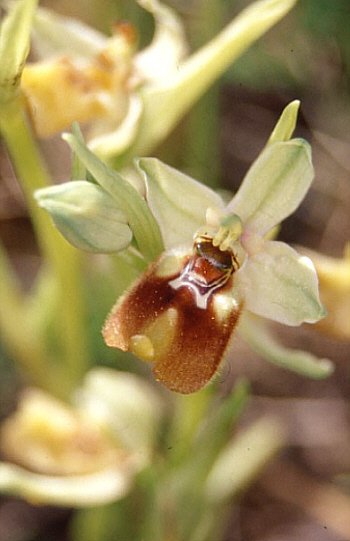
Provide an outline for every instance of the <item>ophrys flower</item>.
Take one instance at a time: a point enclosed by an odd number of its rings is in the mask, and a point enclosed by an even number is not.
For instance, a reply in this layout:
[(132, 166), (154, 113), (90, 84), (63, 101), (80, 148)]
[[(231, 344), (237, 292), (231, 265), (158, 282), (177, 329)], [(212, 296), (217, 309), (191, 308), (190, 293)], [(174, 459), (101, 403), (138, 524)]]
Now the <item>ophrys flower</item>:
[[(185, 393), (196, 391), (206, 384), (216, 372), (243, 309), (288, 325), (298, 325), (304, 322), (314, 323), (326, 314), (319, 300), (317, 275), (310, 260), (282, 242), (266, 240), (267, 233), (296, 209), (305, 195), (314, 176), (309, 145), (302, 139), (280, 140), (279, 127), (264, 150), (248, 172), (238, 192), (226, 206), (216, 193), (192, 179), (152, 158), (138, 159), (138, 168), (143, 172), (147, 188), (147, 201), (160, 226), (166, 250), (133, 287), (120, 299), (107, 320), (103, 332), (107, 344), (125, 350), (130, 350), (142, 359), (154, 362), (154, 375), (171, 390)], [(298, 105), (294, 103), (290, 106), (288, 115)]]

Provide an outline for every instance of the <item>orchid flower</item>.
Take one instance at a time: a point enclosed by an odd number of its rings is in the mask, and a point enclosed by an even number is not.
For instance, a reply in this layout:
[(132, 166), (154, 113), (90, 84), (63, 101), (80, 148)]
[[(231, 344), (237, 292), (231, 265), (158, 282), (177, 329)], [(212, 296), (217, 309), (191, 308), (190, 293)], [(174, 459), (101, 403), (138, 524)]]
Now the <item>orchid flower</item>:
[(130, 25), (123, 24), (115, 26), (115, 35), (110, 38), (73, 19), (60, 16), (44, 8), (38, 8), (34, 16), (33, 37), (33, 48), (39, 58), (38, 62), (27, 64), (22, 75), (22, 91), (34, 128), (39, 136), (46, 137), (70, 127), (74, 120), (87, 127), (87, 140), (89, 148), (106, 161), (112, 161), (120, 167), (128, 163), (131, 157), (148, 153), (167, 136), (186, 112), (237, 57), (292, 8), (296, 0), (260, 0), (251, 4), (210, 42), (190, 56), (186, 56), (187, 46), (182, 25), (174, 12), (157, 0), (137, 0), (140, 5), (153, 14), (155, 21), (155, 31), (153, 40), (149, 46), (139, 52), (135, 51), (135, 32)]
[(76, 391), (75, 406), (68, 406), (39, 389), (29, 388), (24, 391), (16, 411), (3, 422), (0, 431), (0, 444), (3, 460), (0, 464), (0, 492), (24, 498), (31, 502), (61, 506), (87, 507), (103, 505), (125, 497), (132, 486), (134, 475), (150, 463), (157, 434), (161, 410), (161, 402), (151, 387), (132, 374), (119, 372), (104, 368), (98, 368), (89, 372), (82, 387)]
[(145, 199), (121, 176), (101, 163), (75, 135), (65, 135), (66, 140), (98, 184), (82, 180), (38, 191), (36, 195), (39, 205), (49, 211), (56, 224), (66, 237), (80, 247), (94, 251), (118, 251), (128, 247), (133, 251), (137, 248), (147, 261), (154, 261), (143, 275), (118, 301), (104, 325), (103, 334), (107, 345), (132, 352), (142, 359), (154, 363), (153, 373), (169, 389), (183, 393), (196, 392), (209, 381), (217, 371), (242, 312), (251, 313), (288, 325), (296, 326), (304, 322), (314, 323), (326, 315), (319, 298), (317, 276), (311, 261), (284, 243), (266, 238), (267, 234), (298, 207), (309, 188), (314, 176), (309, 143), (301, 139), (289, 139), (294, 129), (299, 102), (292, 102), (284, 111), (266, 146), (246, 175), (240, 188), (228, 204), (214, 191), (154, 158), (139, 158), (136, 163), (145, 183)]

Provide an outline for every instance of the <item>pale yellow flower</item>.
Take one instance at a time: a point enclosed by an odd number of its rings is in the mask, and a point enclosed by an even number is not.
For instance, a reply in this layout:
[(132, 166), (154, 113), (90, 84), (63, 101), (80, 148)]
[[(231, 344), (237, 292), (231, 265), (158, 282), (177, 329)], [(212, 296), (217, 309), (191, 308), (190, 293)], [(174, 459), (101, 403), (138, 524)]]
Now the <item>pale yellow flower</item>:
[(138, 0), (139, 4), (154, 15), (155, 31), (151, 45), (140, 51), (135, 50), (134, 30), (128, 25), (117, 26), (114, 36), (110, 38), (75, 20), (60, 16), (42, 8), (35, 13), (33, 32), (33, 49), (39, 57), (38, 61), (25, 67), (22, 79), (22, 92), (34, 127), (39, 137), (46, 137), (69, 127), (73, 120), (85, 125), (88, 147), (105, 160), (112, 160), (119, 167), (128, 163), (133, 156), (147, 154), (168, 135), (181, 118), (237, 57), (293, 7), (295, 0), (258, 0), (249, 6), (213, 39), (198, 51), (188, 57), (183, 27), (175, 12), (157, 0)]
[(22, 497), (34, 503), (81, 507), (101, 505), (124, 497), (131, 488), (135, 474), (150, 462), (161, 411), (160, 400), (149, 386), (133, 375), (100, 368), (91, 371), (86, 377), (83, 387), (77, 391), (74, 407), (67, 405), (38, 389), (27, 389), (22, 395), (17, 409), (2, 425), (0, 431), (0, 448), (4, 462), (0, 462), (0, 491)]

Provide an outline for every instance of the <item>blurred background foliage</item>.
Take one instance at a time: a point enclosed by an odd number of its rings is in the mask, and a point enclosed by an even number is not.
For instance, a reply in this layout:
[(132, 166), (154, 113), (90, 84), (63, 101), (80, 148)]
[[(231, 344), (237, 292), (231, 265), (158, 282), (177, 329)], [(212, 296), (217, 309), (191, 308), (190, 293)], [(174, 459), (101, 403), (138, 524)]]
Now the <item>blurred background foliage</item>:
[[(281, 238), (339, 259), (349, 238), (350, 224), (350, 6), (349, 0), (300, 0), (294, 9), (241, 57), (203, 98), (154, 154), (208, 184), (232, 191), (236, 189), (249, 165), (258, 154), (284, 106), (293, 99), (302, 100), (297, 134), (311, 141), (316, 173), (315, 182), (301, 208), (282, 225)], [(306, 325), (299, 329), (286, 330), (274, 324), (275, 334), (291, 346), (306, 349), (336, 361), (335, 375), (323, 382), (306, 380), (263, 363), (241, 344), (236, 342), (234, 357), (224, 370), (223, 378), (230, 382), (243, 372), (251, 381), (253, 396), (243, 422), (249, 422), (264, 412), (278, 414), (289, 430), (289, 446), (282, 458), (252, 487), (233, 511), (227, 541), (292, 541), (300, 540), (337, 541), (350, 538), (350, 528), (348, 500), (332, 498), (331, 480), (350, 469), (349, 390), (350, 386), (349, 337), (342, 339), (320, 333)], [(28, 290), (40, 264), (36, 243), (19, 188), (13, 181), (14, 175), (3, 148), (0, 155), (0, 235), (25, 286)], [(32, 508), (22, 502), (6, 502), (0, 508), (0, 540), (5, 541), (63, 541), (70, 512), (43, 508)], [(77, 17), (109, 34), (111, 21), (125, 19), (133, 22), (138, 30), (140, 46), (147, 44), (152, 36), (152, 17), (130, 0), (50, 0), (41, 3), (66, 15)], [(245, 0), (168, 0), (168, 4), (179, 13), (185, 24), (190, 47), (194, 50), (207, 41), (251, 1)], [(119, 272), (119, 287), (123, 280), (122, 270), (115, 265), (113, 281), (94, 282), (94, 296), (86, 295), (94, 307), (89, 317), (91, 359), (98, 359), (99, 364), (117, 366), (114, 351), (105, 347), (100, 336), (100, 326), (117, 293)], [(22, 384), (0, 344), (0, 419), (6, 417), (14, 407), (17, 392)], [(57, 139), (41, 143), (55, 178), (61, 180), (67, 177), (69, 163), (61, 142)], [(141, 364), (134, 366), (131, 358), (129, 368), (135, 371)]]

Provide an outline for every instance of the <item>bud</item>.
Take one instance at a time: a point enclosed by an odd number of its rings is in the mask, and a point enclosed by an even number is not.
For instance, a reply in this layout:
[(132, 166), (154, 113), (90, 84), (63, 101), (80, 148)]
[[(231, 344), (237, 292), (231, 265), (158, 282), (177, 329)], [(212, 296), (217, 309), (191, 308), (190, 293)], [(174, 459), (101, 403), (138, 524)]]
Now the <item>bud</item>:
[(79, 180), (36, 191), (36, 198), (39, 205), (49, 212), (56, 226), (68, 241), (76, 247), (86, 251), (107, 253), (120, 251), (128, 246), (132, 239), (132, 234), (125, 215), (117, 206), (113, 198), (99, 186), (87, 181)]

